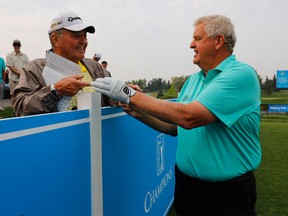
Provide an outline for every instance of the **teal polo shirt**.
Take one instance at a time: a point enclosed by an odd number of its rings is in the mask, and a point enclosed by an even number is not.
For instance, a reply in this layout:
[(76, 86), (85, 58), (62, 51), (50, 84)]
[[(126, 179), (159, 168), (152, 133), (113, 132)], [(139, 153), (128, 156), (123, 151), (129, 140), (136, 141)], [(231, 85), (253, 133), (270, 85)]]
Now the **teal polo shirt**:
[(176, 161), (177, 165), (182, 172), (192, 177), (208, 181), (224, 181), (245, 174), (246, 172), (255, 170), (259, 165), (262, 157), (259, 139), (260, 121), (260, 87), (258, 77), (254, 69), (248, 65), (237, 61), (233, 54), (221, 63), (214, 69), (209, 71), (206, 78), (203, 71), (191, 75), (185, 83), (179, 95), (178, 102), (186, 104), (190, 103), (195, 100), (202, 104), (212, 113), (217, 117), (216, 121), (207, 125), (187, 130), (178, 126), (178, 146), (176, 156)]
[(3, 81), (2, 72), (2, 71), (6, 69), (6, 67), (4, 59), (0, 57), (0, 70), (1, 68), (0, 77), (0, 83), (1, 85)]

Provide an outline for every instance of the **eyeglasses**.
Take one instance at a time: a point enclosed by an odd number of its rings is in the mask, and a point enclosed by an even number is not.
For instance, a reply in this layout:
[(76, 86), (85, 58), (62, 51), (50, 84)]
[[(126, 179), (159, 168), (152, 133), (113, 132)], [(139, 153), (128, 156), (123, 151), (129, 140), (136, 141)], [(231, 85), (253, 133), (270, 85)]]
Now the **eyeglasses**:
[(14, 47), (20, 47), (22, 45), (18, 44), (13, 44)]

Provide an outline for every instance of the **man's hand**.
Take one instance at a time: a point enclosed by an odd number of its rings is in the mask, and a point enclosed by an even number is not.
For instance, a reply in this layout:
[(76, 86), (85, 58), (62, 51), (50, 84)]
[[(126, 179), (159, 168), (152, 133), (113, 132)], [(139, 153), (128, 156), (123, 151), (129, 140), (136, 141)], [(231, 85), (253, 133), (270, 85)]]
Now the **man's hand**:
[(89, 82), (84, 82), (80, 81), (83, 77), (83, 75), (74, 75), (76, 76), (72, 76), (66, 77), (60, 80), (56, 83), (54, 85), (58, 95), (61, 96), (73, 96), (77, 94), (79, 90), (80, 90), (86, 86), (90, 86)]
[(106, 78), (97, 78), (95, 81), (90, 83), (94, 88), (96, 91), (109, 97), (114, 100), (119, 101), (123, 103), (129, 104), (130, 102), (130, 97), (134, 95), (136, 92), (134, 89), (124, 84), (119, 80), (114, 78), (108, 77), (104, 77)]

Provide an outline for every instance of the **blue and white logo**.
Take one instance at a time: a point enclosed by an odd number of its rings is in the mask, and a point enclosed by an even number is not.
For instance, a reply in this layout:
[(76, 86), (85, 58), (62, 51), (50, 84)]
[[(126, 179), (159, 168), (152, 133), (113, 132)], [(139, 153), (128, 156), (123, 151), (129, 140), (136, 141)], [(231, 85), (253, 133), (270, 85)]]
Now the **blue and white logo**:
[(158, 177), (162, 172), (163, 172), (165, 168), (164, 159), (165, 147), (164, 138), (164, 134), (160, 134), (156, 139), (156, 173)]

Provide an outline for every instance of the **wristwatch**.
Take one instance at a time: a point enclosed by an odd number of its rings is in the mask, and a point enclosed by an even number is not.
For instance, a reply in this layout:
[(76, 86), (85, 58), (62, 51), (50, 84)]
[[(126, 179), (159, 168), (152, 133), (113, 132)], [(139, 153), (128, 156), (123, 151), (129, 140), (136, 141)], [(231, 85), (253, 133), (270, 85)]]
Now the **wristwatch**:
[(51, 92), (55, 97), (59, 97), (59, 96), (55, 88), (54, 84), (53, 83), (50, 87)]

